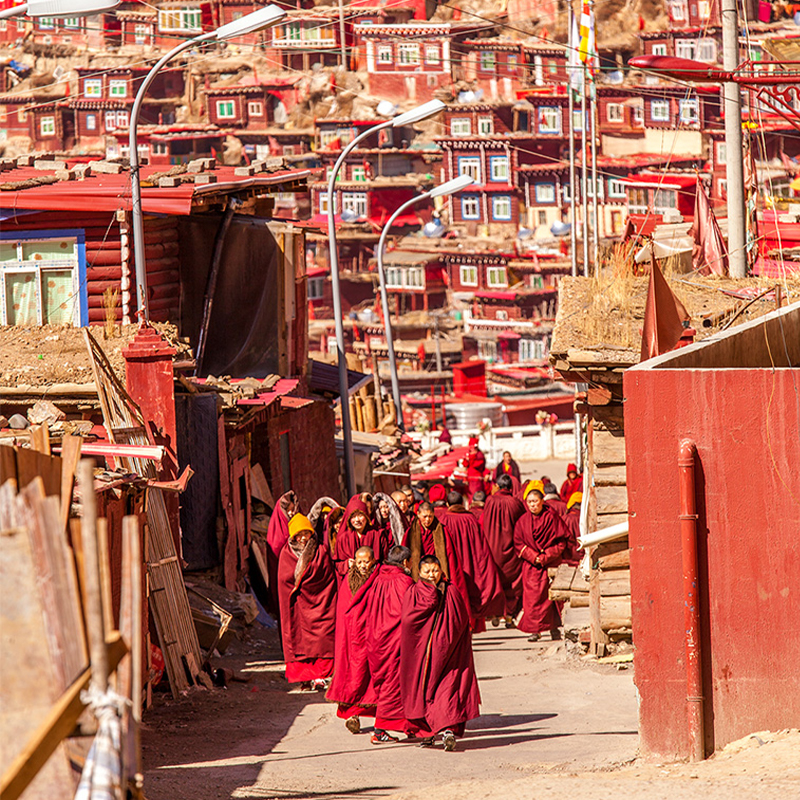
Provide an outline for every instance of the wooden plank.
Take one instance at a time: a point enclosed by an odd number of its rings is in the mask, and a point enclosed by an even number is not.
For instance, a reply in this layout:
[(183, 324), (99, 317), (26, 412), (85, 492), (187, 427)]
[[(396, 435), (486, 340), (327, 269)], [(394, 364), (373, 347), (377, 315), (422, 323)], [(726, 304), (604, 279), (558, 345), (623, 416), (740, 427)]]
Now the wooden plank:
[(550, 592), (559, 591), (569, 591), (577, 568), (566, 564), (560, 564), (557, 569), (556, 573), (550, 585)]
[(600, 597), (606, 597), (631, 595), (630, 570), (621, 570), (603, 571), (601, 570), (599, 576)]
[(31, 426), (30, 430), (31, 436), (31, 448), (35, 451), (48, 456), (51, 455), (49, 429), (45, 423), (41, 425)]
[(10, 445), (4, 444), (0, 446), (0, 485), (5, 484), (7, 480), (12, 480), (18, 485), (17, 469), (15, 448)]
[(593, 457), (595, 465), (602, 465), (625, 464), (626, 460), (624, 433), (617, 431), (608, 431), (596, 429), (593, 432)]
[(620, 628), (627, 628), (631, 627), (631, 599), (629, 595), (627, 596), (600, 597), (600, 612), (601, 624), (604, 631)]
[(594, 482), (596, 487), (615, 486), (625, 486), (627, 482), (627, 469), (625, 464), (615, 464), (613, 465), (606, 465), (596, 466)]
[(590, 583), (585, 578), (580, 568), (575, 568), (575, 569), (570, 587), (571, 592), (581, 592), (588, 593), (590, 590)]
[(592, 556), (594, 565), (597, 565), (598, 559), (611, 554), (616, 553), (629, 548), (628, 539), (626, 536), (625, 538), (612, 542), (607, 542), (597, 546), (594, 548)]
[[(0, 784), (0, 796), (5, 800), (17, 800), (45, 765), (60, 743), (73, 732), (80, 716), (85, 708), (80, 696), (82, 691), (88, 687), (91, 677), (91, 671), (88, 667), (58, 699), (27, 741), (24, 748), (4, 771)], [(122, 639), (116, 631), (113, 636), (107, 640), (109, 667), (112, 672), (127, 651)], [(68, 792), (49, 795), (53, 797), (72, 797), (74, 789)]]
[(624, 433), (624, 414), (622, 404), (611, 403), (607, 405), (588, 405), (591, 416), (592, 422), (596, 430), (600, 430)]
[(627, 513), (628, 507), (628, 501), (627, 488), (624, 486), (596, 486), (595, 488), (597, 503), (597, 511), (598, 515), (616, 513)]
[(604, 513), (597, 515), (597, 528), (600, 529), (610, 527), (628, 521), (628, 513)]
[(17, 471), (18, 477), (18, 488), (22, 490), (38, 477), (42, 479), (45, 496), (60, 496), (61, 482), (61, 458), (54, 456), (48, 456), (32, 450), (23, 448), (16, 448)]
[(618, 570), (630, 567), (630, 548), (598, 558), (598, 564), (600, 569), (605, 571), (610, 570)]
[(83, 439), (79, 436), (67, 434), (62, 437), (62, 449), (61, 453), (62, 467), (60, 492), (61, 502), (61, 513), (62, 529), (66, 531), (71, 506), (75, 473), (80, 456)]
[(273, 509), (276, 504), (273, 496), (265, 476), (263, 468), (259, 463), (251, 465), (250, 471), (252, 486), (252, 496), (259, 500)]
[(589, 607), (590, 603), (590, 599), (588, 594), (584, 593), (577, 594), (572, 594), (569, 601), (572, 608), (582, 608)]

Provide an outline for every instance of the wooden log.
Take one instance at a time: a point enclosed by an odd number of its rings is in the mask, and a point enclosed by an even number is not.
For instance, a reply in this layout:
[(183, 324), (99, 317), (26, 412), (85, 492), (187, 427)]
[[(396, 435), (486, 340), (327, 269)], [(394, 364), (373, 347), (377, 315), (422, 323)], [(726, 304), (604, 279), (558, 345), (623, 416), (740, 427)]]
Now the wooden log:
[(571, 601), (571, 598), (575, 596), (574, 594), (568, 591), (560, 590), (555, 590), (551, 587), (549, 591), (549, 599), (554, 602), (564, 602)]
[(94, 266), (87, 268), (87, 284), (96, 281), (112, 280), (119, 284), (122, 277), (122, 266), (104, 266), (102, 267)]
[(374, 431), (378, 426), (377, 404), (374, 395), (369, 395), (364, 402), (364, 407), (365, 425), (367, 431)]
[(628, 513), (603, 513), (597, 515), (597, 528), (600, 529), (610, 527), (628, 521)]
[(178, 260), (172, 257), (167, 257), (163, 258), (148, 260), (147, 265), (147, 275), (167, 270), (179, 271), (179, 264)]
[(180, 276), (178, 271), (174, 269), (170, 269), (164, 271), (148, 274), (147, 282), (148, 288), (168, 284), (179, 285)]
[(161, 299), (160, 298), (156, 298), (149, 301), (149, 308), (152, 310), (168, 310), (177, 312), (177, 304), (178, 300), (177, 296), (170, 297)]
[(598, 558), (598, 566), (602, 571), (625, 569), (630, 567), (630, 548), (613, 553)]
[(625, 486), (627, 482), (627, 472), (626, 465), (622, 464), (616, 464), (612, 465), (602, 465), (595, 468), (595, 473), (594, 483), (596, 487), (617, 486)]
[(581, 592), (588, 593), (590, 590), (590, 582), (586, 580), (580, 568), (575, 568), (575, 569), (570, 587), (570, 590), (574, 592)]
[(600, 430), (593, 430), (593, 457), (595, 465), (602, 465), (625, 464), (626, 455), (625, 450), (625, 441), (623, 432), (616, 432)]
[(357, 414), (355, 398), (351, 396), (348, 404), (349, 408), (349, 412), (351, 420), (351, 427), (353, 430), (357, 430)]
[(360, 431), (365, 431), (364, 410), (364, 401), (362, 397), (357, 394), (354, 398), (356, 402), (357, 430)]
[(86, 259), (88, 267), (114, 266), (122, 264), (122, 253), (118, 248), (117, 250), (109, 250), (95, 251), (91, 253), (87, 253)]
[(586, 608), (590, 606), (590, 599), (588, 594), (584, 593), (573, 593), (570, 598), (570, 604), (571, 608)]
[(627, 596), (622, 596), (600, 597), (600, 615), (601, 625), (604, 631), (612, 629), (627, 628), (631, 627), (631, 599), (629, 595)]
[(565, 564), (560, 564), (557, 569), (556, 574), (550, 585), (550, 589), (551, 593), (555, 591), (569, 591), (576, 571), (576, 567)]
[(601, 570), (599, 576), (600, 595), (603, 597), (624, 596), (631, 594), (630, 570), (619, 570), (603, 571)]
[(595, 491), (598, 515), (616, 513), (627, 513), (628, 507), (628, 499), (626, 486), (599, 486), (595, 485)]
[(153, 285), (148, 282), (149, 301), (157, 300), (165, 298), (177, 299), (180, 295), (180, 287), (179, 283), (172, 283), (157, 285)]

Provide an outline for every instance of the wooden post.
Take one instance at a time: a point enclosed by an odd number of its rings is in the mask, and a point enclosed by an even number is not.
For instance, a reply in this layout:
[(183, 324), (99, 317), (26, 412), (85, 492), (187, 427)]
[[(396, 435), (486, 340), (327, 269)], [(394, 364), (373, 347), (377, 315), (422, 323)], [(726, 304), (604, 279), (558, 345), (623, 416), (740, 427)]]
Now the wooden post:
[(125, 516), (122, 523), (123, 546), (129, 557), (131, 596), (132, 625), (130, 646), (132, 671), (131, 682), (131, 718), (132, 722), (130, 734), (134, 759), (130, 762), (131, 770), (135, 765), (134, 783), (140, 795), (143, 783), (141, 759), (140, 728), (142, 713), (142, 677), (143, 667), (142, 596), (143, 591), (141, 569), (142, 565), (139, 521), (136, 516)]

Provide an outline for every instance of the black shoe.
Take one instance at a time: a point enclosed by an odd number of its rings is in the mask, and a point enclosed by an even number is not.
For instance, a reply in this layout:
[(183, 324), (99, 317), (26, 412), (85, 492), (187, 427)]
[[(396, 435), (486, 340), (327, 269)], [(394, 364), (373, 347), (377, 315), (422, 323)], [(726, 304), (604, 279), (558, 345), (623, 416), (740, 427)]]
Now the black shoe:
[(551, 630), (551, 640), (554, 641), (559, 641), (563, 638), (562, 637), (560, 630), (556, 628), (556, 629)]
[(533, 633), (528, 637), (528, 641), (531, 642), (538, 642), (541, 638), (539, 633)]
[(422, 748), (429, 748), (434, 747), (434, 737), (426, 737), (421, 740), (418, 746)]

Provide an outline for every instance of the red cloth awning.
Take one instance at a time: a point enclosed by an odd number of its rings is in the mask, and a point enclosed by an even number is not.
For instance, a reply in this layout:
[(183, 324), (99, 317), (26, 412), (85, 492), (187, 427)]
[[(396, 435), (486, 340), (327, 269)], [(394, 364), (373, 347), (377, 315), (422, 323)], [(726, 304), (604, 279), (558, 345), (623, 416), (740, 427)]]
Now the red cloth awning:
[(680, 175), (663, 173), (661, 174), (630, 174), (622, 180), (626, 183), (633, 184), (645, 184), (657, 186), (664, 188), (682, 188), (695, 187), (697, 180), (696, 175)]

